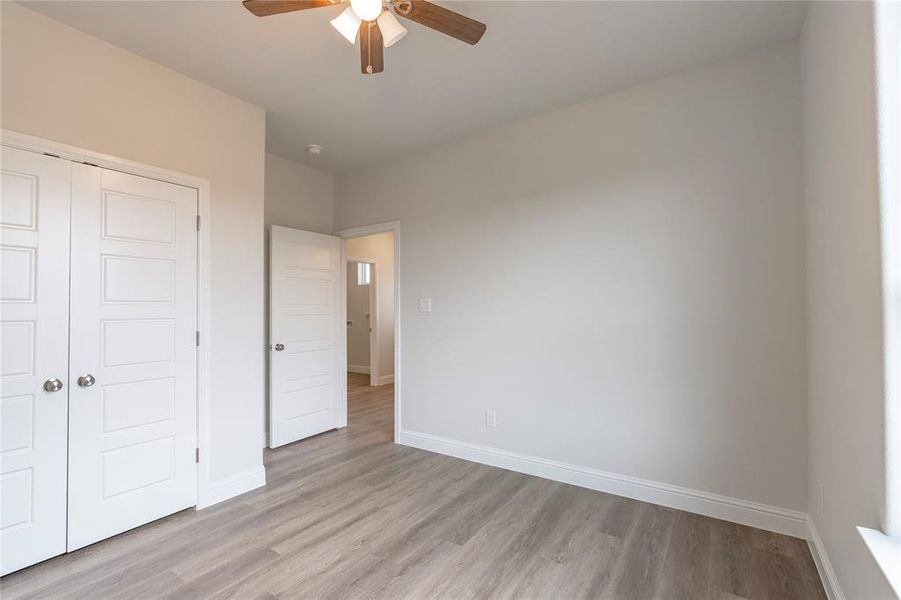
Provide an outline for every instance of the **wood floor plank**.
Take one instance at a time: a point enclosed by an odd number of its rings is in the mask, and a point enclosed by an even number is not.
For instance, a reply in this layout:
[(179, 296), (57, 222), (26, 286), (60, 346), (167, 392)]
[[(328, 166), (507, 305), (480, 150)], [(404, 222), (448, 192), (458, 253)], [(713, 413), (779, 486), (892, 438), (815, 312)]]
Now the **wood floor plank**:
[(675, 515), (673, 527), (666, 550), (660, 590), (665, 592), (672, 599), (715, 599), (716, 593), (713, 570), (708, 552), (711, 544), (712, 530), (716, 523), (710, 519), (688, 513), (680, 512)]
[(348, 376), (348, 427), (266, 452), (267, 486), (202, 511), (187, 510), (83, 549), (4, 577), (0, 582), (3, 600), (25, 598), (284, 599), (498, 599), (642, 598), (740, 600), (826, 598), (806, 541), (393, 444), (393, 386), (370, 387), (366, 374)]

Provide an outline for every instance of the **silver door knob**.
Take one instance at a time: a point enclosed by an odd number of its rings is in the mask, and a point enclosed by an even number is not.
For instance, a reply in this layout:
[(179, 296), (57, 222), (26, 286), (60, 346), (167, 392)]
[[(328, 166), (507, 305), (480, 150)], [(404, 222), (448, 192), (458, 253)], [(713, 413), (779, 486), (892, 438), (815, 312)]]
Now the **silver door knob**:
[(43, 389), (48, 392), (56, 392), (60, 391), (63, 387), (63, 382), (56, 378), (46, 380), (43, 385)]
[(278, 343), (274, 345), (274, 347), (276, 351), (283, 351), (285, 348), (284, 344)]
[(86, 388), (93, 386), (95, 384), (96, 380), (94, 376), (90, 374), (86, 374), (79, 377), (77, 380), (78, 386)]

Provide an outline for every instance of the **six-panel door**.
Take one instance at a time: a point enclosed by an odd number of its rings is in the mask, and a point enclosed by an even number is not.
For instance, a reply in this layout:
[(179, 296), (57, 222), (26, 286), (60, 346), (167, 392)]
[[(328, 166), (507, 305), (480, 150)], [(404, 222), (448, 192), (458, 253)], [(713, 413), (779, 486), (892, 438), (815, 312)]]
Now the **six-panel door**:
[(196, 351), (197, 193), (194, 189), (80, 164), (72, 165), (71, 321), (70, 362), (68, 545), (69, 551), (196, 504), (195, 434), (196, 430)]
[[(0, 193), (0, 425), (0, 513), (0, 565), (2, 575), (66, 551), (66, 473), (68, 324), (70, 163), (43, 155), (0, 146), (2, 189)], [(44, 390), (45, 381), (52, 390), (57, 379), (63, 387), (55, 391)]]

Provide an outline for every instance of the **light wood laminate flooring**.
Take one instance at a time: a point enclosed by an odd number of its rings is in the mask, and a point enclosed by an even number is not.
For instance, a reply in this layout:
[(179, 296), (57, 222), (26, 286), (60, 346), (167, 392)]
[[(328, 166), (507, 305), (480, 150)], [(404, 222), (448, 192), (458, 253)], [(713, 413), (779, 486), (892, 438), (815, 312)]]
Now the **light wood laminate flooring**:
[(94, 545), (10, 575), (0, 581), (3, 598), (157, 598), (314, 599), (387, 598), (512, 598), (535, 599), (605, 598), (718, 599), (825, 599), (807, 544), (798, 539), (393, 444), (393, 386), (369, 387), (367, 375), (349, 375), (349, 426), (265, 453), (268, 484), (260, 489), (202, 511), (187, 510)]

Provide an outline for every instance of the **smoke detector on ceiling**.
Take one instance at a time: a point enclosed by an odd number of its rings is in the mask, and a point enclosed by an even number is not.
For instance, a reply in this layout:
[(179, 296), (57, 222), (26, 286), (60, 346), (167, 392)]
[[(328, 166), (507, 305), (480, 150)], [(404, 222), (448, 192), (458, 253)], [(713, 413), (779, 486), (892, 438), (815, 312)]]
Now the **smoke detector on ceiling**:
[(315, 144), (311, 144), (306, 146), (306, 151), (311, 155), (320, 155), (324, 149), (319, 145)]

